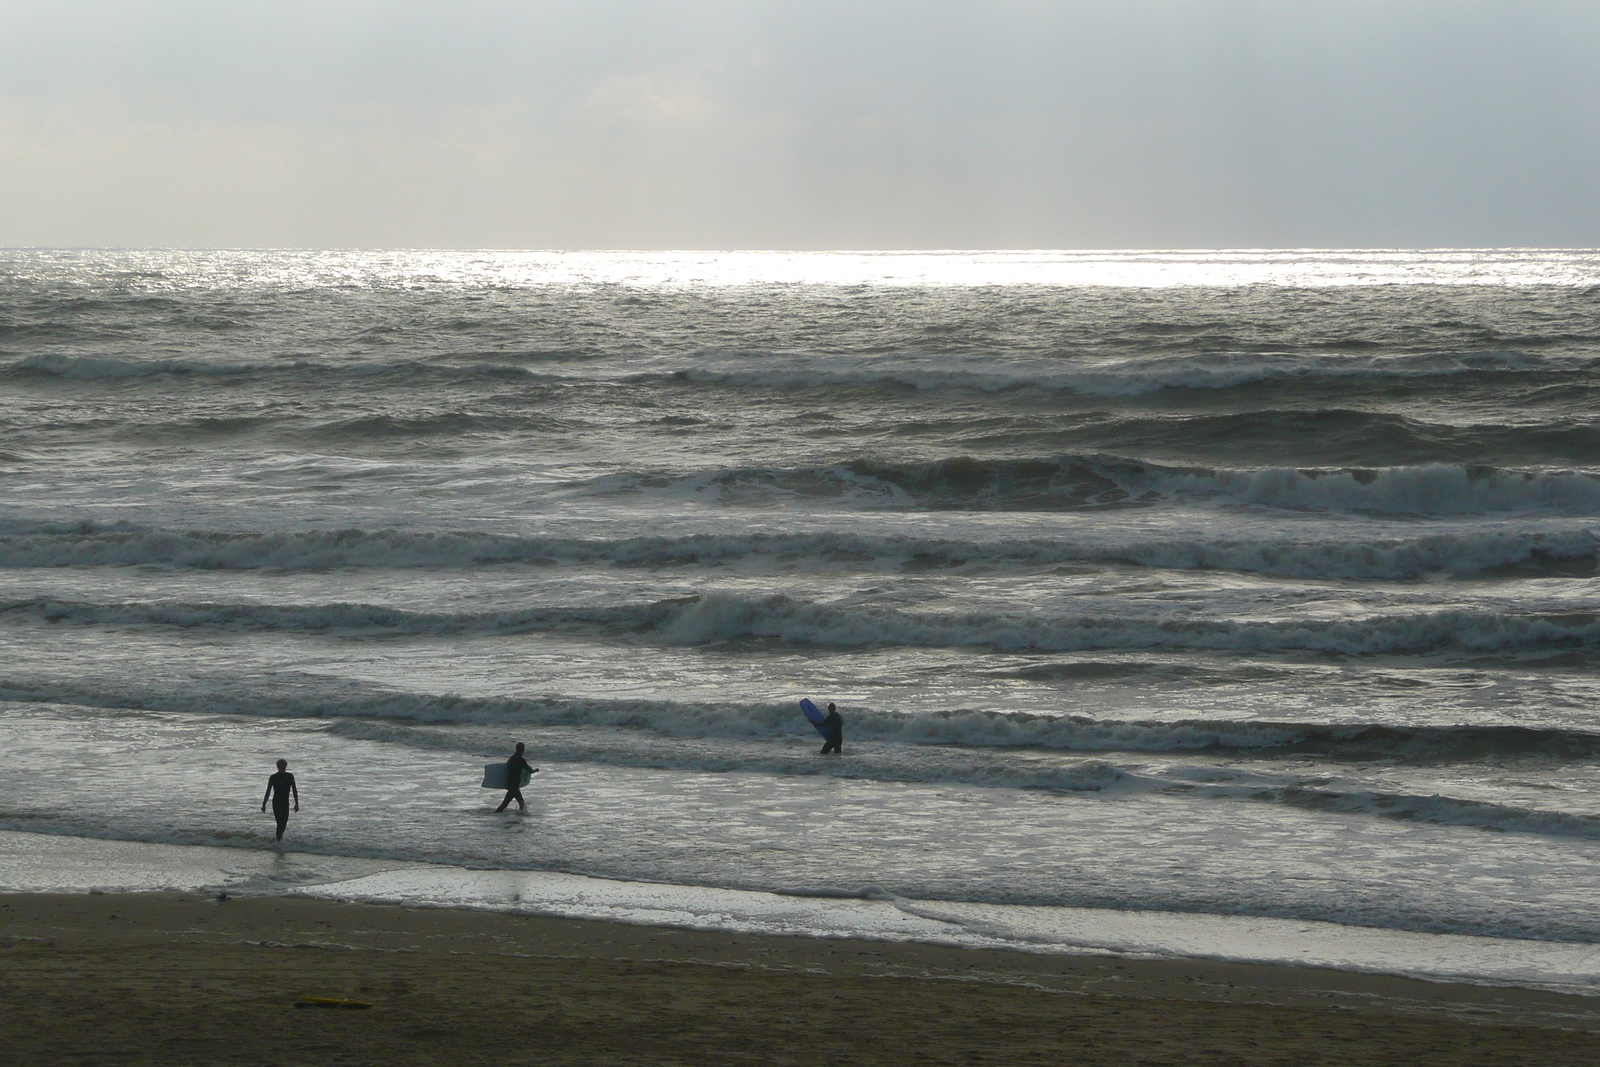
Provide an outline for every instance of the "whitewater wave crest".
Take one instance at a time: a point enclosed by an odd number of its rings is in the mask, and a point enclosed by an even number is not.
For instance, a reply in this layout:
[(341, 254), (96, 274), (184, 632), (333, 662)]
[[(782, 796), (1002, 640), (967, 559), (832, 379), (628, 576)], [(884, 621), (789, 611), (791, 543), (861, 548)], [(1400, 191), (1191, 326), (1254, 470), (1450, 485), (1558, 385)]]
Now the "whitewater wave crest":
[(1298, 388), (1338, 382), (1348, 386), (1470, 377), (1556, 385), (1593, 374), (1591, 358), (1557, 360), (1508, 348), (1504, 350), (1387, 353), (1215, 351), (1108, 358), (1016, 354), (972, 356), (946, 352), (902, 351), (884, 354), (839, 354), (799, 351), (703, 351), (662, 357), (640, 370), (635, 354), (628, 351), (482, 352), (480, 358), (401, 359), (368, 357), (344, 361), (298, 358), (265, 361), (35, 353), (0, 366), (0, 374), (93, 381), (188, 376), (198, 379), (227, 376), (310, 378), (402, 377), (433, 380), (482, 378), (551, 379), (629, 383), (654, 388), (682, 385), (785, 390), (891, 389), (919, 392), (1055, 394), (1111, 398), (1140, 396), (1167, 390), (1219, 391), (1275, 382)]
[(0, 567), (157, 566), (214, 570), (319, 570), (339, 568), (468, 568), (498, 566), (612, 565), (627, 567), (674, 567), (810, 561), (820, 569), (845, 560), (855, 567), (950, 569), (969, 565), (1039, 567), (1073, 563), (1125, 564), (1182, 570), (1227, 570), (1297, 578), (1409, 579), (1427, 575), (1469, 575), (1512, 567), (1534, 573), (1580, 573), (1595, 568), (1597, 539), (1590, 529), (1462, 532), (1376, 539), (1095, 538), (1092, 533), (1066, 529), (1058, 537), (985, 541), (843, 532), (697, 534), (609, 539), (509, 535), (470, 531), (342, 530), (256, 531), (176, 530), (126, 524), (0, 522)]
[(725, 507), (817, 502), (863, 508), (999, 511), (1061, 511), (1168, 504), (1305, 510), (1385, 515), (1455, 516), (1542, 511), (1584, 515), (1600, 514), (1600, 475), (1581, 471), (1541, 471), (1443, 464), (1364, 469), (1267, 468), (1234, 470), (1164, 466), (1112, 455), (1090, 454), (990, 461), (961, 456), (932, 462), (898, 463), (866, 459), (820, 468), (748, 468), (679, 474), (641, 473), (607, 475), (579, 487), (597, 496), (639, 495), (698, 501)]
[(1362, 618), (1249, 620), (1080, 614), (1058, 615), (977, 611), (915, 612), (868, 603), (813, 602), (779, 594), (758, 596), (719, 591), (703, 595), (610, 605), (575, 605), (460, 613), (410, 610), (395, 606), (352, 603), (280, 604), (162, 601), (107, 604), (51, 598), (0, 601), (0, 619), (113, 627), (175, 627), (187, 629), (329, 633), (350, 635), (487, 636), (538, 633), (697, 646), (753, 641), (839, 649), (898, 647), (969, 648), (1019, 653), (1171, 649), (1251, 653), (1296, 652), (1359, 656), (1412, 655), (1451, 652), (1503, 654), (1592, 648), (1600, 643), (1600, 619), (1584, 613), (1551, 615), (1460, 610), (1376, 614)]

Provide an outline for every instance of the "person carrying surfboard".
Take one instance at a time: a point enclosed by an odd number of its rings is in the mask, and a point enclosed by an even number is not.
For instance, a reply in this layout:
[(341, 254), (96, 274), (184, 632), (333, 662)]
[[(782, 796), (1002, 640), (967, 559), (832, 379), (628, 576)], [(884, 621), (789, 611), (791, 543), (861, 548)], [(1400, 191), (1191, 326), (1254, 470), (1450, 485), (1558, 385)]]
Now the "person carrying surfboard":
[(828, 703), (828, 713), (821, 724), (825, 742), (819, 754), (826, 755), (830, 753), (842, 755), (842, 738), (843, 720), (837, 711), (834, 703)]
[(297, 785), (293, 775), (287, 771), (287, 760), (281, 759), (276, 761), (277, 773), (270, 776), (260, 809), (265, 813), (267, 801), (271, 798), (276, 825), (276, 841), (281, 842), (283, 838), (289, 817), (291, 793), (293, 797), (293, 811), (299, 812)]
[(835, 705), (830, 702), (826, 716), (809, 698), (802, 698), (799, 703), (804, 716), (824, 739), (824, 745), (820, 754), (842, 754), (842, 733), (843, 719), (838, 713)]
[(524, 758), (524, 744), (520, 742), (515, 745), (515, 752), (508, 760), (506, 766), (506, 780), (507, 792), (496, 812), (503, 812), (514, 798), (517, 802), (521, 811), (526, 811), (526, 804), (519, 789), (525, 772), (530, 776), (537, 772), (537, 768), (532, 768)]

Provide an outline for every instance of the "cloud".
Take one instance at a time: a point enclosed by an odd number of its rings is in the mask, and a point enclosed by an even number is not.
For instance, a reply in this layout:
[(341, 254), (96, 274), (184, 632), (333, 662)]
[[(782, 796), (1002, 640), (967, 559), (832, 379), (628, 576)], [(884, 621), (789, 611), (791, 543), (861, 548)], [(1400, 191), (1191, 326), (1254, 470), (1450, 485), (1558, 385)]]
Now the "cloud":
[(639, 120), (650, 122), (680, 122), (704, 119), (711, 108), (709, 101), (695, 89), (661, 85), (649, 75), (640, 74), (631, 76), (612, 75), (601, 80), (590, 93), (585, 102), (586, 108), (604, 121)]
[(1600, 155), (1600, 9), (1564, 0), (1511, 6), (1474, 0), (1348, 0), (1286, 4), (1220, 0), (827, 2), (297, 2), (0, 3), (0, 244), (597, 247), (1141, 247), (1600, 244), (1600, 210), (1590, 192)]

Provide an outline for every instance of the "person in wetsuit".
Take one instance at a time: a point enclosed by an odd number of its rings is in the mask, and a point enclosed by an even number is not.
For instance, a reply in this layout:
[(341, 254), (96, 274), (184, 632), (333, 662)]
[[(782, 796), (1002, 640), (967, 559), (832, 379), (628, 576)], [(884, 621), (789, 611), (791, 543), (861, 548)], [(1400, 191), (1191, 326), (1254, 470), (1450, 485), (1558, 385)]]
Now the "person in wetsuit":
[(276, 764), (277, 772), (269, 777), (261, 808), (264, 813), (268, 800), (272, 800), (274, 817), (276, 821), (276, 841), (282, 841), (289, 817), (291, 794), (293, 798), (293, 811), (299, 812), (297, 785), (293, 775), (287, 771), (287, 760), (279, 759)]
[(524, 743), (516, 743), (514, 755), (507, 760), (507, 792), (496, 812), (503, 812), (512, 800), (516, 800), (521, 811), (526, 811), (526, 806), (520, 790), (524, 770), (531, 774), (537, 773), (538, 769), (530, 766), (524, 758)]
[(832, 753), (842, 755), (842, 737), (843, 719), (837, 712), (835, 704), (831, 703), (828, 706), (828, 713), (821, 724), (823, 728), (825, 741), (820, 754), (825, 755)]

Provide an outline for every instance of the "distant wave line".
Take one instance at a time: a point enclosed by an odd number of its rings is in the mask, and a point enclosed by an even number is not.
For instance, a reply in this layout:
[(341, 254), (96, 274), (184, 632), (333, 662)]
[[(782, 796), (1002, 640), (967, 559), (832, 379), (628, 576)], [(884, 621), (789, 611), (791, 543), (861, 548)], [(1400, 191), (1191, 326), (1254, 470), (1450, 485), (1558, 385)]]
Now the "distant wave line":
[(1163, 649), (1245, 652), (1299, 652), (1367, 656), (1434, 653), (1452, 650), (1480, 653), (1592, 648), (1600, 644), (1600, 617), (1584, 613), (1552, 615), (1459, 610), (1378, 614), (1360, 619), (1241, 620), (1230, 618), (1150, 618), (1095, 614), (1046, 615), (984, 611), (914, 612), (876, 605), (812, 602), (780, 594), (754, 596), (720, 592), (644, 603), (552, 606), (470, 613), (431, 612), (353, 603), (294, 605), (166, 601), (105, 604), (49, 598), (0, 601), (0, 618), (107, 627), (165, 627), (225, 631), (273, 631), (351, 635), (480, 636), (552, 633), (679, 645), (715, 645), (752, 640), (821, 648), (972, 648), (1011, 652), (1050, 652)]
[(234, 531), (169, 529), (126, 523), (41, 523), (0, 520), (0, 567), (161, 566), (215, 570), (319, 570), (335, 568), (470, 568), (504, 566), (608, 565), (630, 567), (718, 566), (732, 563), (812, 561), (814, 567), (954, 568), (974, 564), (1038, 567), (1071, 562), (1181, 569), (1218, 569), (1296, 578), (1413, 579), (1433, 574), (1468, 575), (1509, 567), (1532, 573), (1588, 573), (1600, 559), (1592, 530), (1440, 533), (1372, 539), (1262, 537), (1095, 538), (1066, 530), (1056, 537), (986, 541), (845, 532), (769, 533), (712, 533), (606, 539), (513, 535), (466, 531), (361, 530)]

